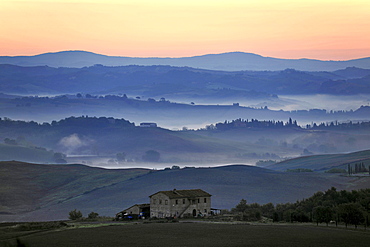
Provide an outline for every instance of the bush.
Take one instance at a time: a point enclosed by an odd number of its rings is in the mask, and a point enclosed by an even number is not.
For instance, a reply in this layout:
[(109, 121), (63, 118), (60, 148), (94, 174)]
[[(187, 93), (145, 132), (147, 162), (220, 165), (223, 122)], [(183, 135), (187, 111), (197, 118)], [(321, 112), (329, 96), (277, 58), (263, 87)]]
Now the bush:
[(76, 220), (82, 218), (83, 215), (82, 215), (81, 211), (77, 211), (76, 209), (74, 210), (69, 212), (69, 219), (74, 220)]
[(293, 172), (297, 173), (306, 172), (313, 172), (313, 170), (304, 168), (298, 168), (296, 169), (287, 169), (286, 172)]
[(346, 173), (348, 172), (344, 169), (338, 168), (333, 168), (324, 172), (327, 173)]
[(95, 219), (100, 215), (98, 213), (92, 212), (88, 214), (88, 219)]

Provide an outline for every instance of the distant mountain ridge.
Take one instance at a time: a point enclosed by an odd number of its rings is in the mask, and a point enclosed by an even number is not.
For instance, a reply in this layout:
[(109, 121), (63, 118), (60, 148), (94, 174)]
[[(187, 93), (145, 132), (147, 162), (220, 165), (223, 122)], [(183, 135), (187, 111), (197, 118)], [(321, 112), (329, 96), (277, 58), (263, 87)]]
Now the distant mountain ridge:
[(107, 66), (145, 65), (166, 65), (184, 67), (190, 67), (203, 69), (229, 71), (240, 71), (244, 70), (261, 71), (265, 70), (270, 71), (283, 70), (288, 68), (293, 69), (307, 71), (332, 71), (346, 68), (347, 67), (356, 67), (366, 69), (370, 69), (370, 57), (363, 58), (344, 61), (326, 61), (310, 59), (283, 59), (263, 56), (251, 53), (237, 52), (232, 52), (217, 54), (210, 54), (190, 57), (170, 58), (165, 58), (151, 57), (145, 58), (131, 57), (109, 56), (83, 51), (60, 51), (62, 52), (48, 53), (31, 56), (0, 56), (0, 64), (9, 64), (23, 66), (42, 66), (46, 65), (52, 67), (73, 67), (78, 68), (100, 64)]

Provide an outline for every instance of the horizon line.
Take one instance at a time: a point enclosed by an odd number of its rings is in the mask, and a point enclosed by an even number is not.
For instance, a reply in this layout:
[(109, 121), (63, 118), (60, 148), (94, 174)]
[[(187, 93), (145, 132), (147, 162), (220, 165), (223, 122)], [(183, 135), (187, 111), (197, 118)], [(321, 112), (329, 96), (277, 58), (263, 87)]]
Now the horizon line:
[(200, 57), (210, 55), (216, 55), (229, 54), (234, 53), (249, 54), (262, 57), (265, 58), (271, 58), (287, 60), (303, 60), (308, 59), (306, 60), (328, 61), (346, 61), (362, 59), (366, 58), (370, 58), (370, 54), (369, 56), (365, 56), (347, 59), (328, 59), (310, 58), (306, 57), (294, 58), (287, 58), (271, 56), (267, 56), (261, 55), (257, 53), (241, 51), (228, 51), (216, 53), (205, 53), (196, 55), (184, 56), (136, 56), (114, 55), (107, 55), (107, 54), (90, 51), (78, 49), (72, 49), (70, 50), (64, 50), (45, 52), (35, 54), (21, 55), (0, 55), (0, 57), (31, 57), (49, 54), (54, 54), (66, 52), (82, 52), (105, 56), (110, 57), (135, 58), (141, 58), (146, 59), (144, 58), (170, 59), (185, 58)]

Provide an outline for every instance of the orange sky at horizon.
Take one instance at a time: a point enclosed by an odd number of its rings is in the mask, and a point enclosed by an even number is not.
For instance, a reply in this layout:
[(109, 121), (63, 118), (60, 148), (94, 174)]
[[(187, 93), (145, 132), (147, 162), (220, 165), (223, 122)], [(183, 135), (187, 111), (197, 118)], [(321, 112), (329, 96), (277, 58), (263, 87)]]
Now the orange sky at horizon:
[(70, 50), (83, 50), (106, 55), (141, 57), (181, 57), (237, 51), (256, 53), (264, 56), (284, 58), (307, 58), (329, 60), (343, 60), (370, 57), (370, 1), (366, 0), (337, 1), (331, 0), (231, 0), (227, 1), (215, 0), (196, 0), (179, 1), (159, 0), (155, 1), (141, 0), (1, 0), (0, 6), (0, 56), (34, 55), (43, 53)]

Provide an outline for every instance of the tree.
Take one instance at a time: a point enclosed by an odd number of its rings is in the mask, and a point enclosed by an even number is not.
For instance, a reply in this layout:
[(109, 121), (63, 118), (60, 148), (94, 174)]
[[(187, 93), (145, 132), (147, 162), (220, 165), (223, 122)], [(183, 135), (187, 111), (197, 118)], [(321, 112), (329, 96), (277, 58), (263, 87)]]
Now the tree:
[(91, 219), (95, 219), (100, 215), (98, 213), (92, 212), (88, 214), (88, 218)]
[(57, 152), (55, 153), (54, 153), (53, 157), (55, 162), (61, 164), (65, 164), (67, 163), (66, 159), (66, 155), (62, 153), (58, 152)]
[(17, 144), (16, 140), (8, 138), (5, 138), (4, 141), (5, 144), (10, 145), (18, 145), (18, 142)]
[(245, 199), (241, 199), (241, 201), (237, 204), (235, 208), (232, 209), (232, 211), (236, 212), (240, 212), (242, 213), (246, 211), (248, 207), (247, 202)]
[(116, 156), (117, 161), (122, 162), (126, 160), (126, 154), (123, 152), (119, 153), (117, 153)]
[(73, 220), (77, 220), (81, 218), (82, 218), (83, 215), (82, 215), (81, 211), (77, 211), (75, 208), (74, 210), (69, 212), (69, 219)]
[(319, 206), (314, 209), (314, 214), (317, 224), (320, 223), (325, 222), (328, 227), (328, 223), (332, 220), (333, 216), (333, 211), (331, 207), (326, 206)]
[(275, 222), (279, 222), (279, 214), (276, 212), (274, 212), (272, 218), (274, 223)]
[(160, 158), (160, 153), (154, 150), (149, 150), (147, 151), (146, 151), (145, 155), (142, 156), (142, 158), (144, 161), (151, 162), (159, 162)]
[(339, 215), (343, 220), (347, 228), (348, 223), (349, 224), (353, 224), (357, 229), (357, 225), (359, 225), (364, 219), (364, 214), (363, 209), (360, 204), (356, 203), (343, 203), (345, 204), (340, 204), (338, 207), (338, 211)]

